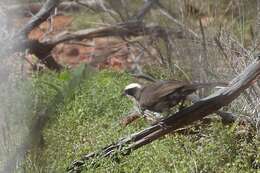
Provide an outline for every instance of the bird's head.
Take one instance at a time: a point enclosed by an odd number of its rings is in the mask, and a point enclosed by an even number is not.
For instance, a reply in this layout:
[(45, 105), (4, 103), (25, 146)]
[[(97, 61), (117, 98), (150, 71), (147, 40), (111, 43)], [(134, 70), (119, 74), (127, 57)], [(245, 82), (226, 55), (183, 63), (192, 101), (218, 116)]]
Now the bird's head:
[(138, 99), (139, 97), (140, 92), (142, 88), (142, 86), (140, 84), (136, 83), (132, 83), (128, 85), (127, 85), (124, 90), (123, 93), (123, 95), (127, 96), (131, 98)]

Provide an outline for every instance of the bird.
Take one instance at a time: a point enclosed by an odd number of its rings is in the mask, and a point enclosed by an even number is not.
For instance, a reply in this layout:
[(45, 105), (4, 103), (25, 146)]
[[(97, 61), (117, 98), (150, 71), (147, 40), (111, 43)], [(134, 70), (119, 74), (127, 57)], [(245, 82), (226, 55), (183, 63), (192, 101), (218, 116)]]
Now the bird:
[(197, 89), (212, 86), (216, 86), (220, 84), (216, 82), (214, 83), (191, 83), (183, 81), (175, 80), (166, 80), (164, 81), (157, 81), (146, 85), (142, 85), (138, 83), (132, 83), (128, 85), (124, 88), (123, 95), (127, 96), (133, 101), (135, 105), (137, 105), (142, 112), (147, 110), (153, 112), (160, 113), (169, 112), (172, 108), (180, 103), (182, 106), (184, 102), (190, 94), (194, 93)]

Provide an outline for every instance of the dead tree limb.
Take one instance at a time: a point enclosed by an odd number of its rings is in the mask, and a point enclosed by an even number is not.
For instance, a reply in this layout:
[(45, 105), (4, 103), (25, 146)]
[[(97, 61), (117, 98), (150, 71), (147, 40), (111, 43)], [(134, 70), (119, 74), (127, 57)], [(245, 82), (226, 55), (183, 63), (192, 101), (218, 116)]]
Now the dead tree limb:
[[(97, 1), (86, 1), (82, 2), (79, 0), (74, 1), (70, 2), (66, 1), (62, 1), (57, 7), (58, 11), (63, 12), (74, 12), (79, 11), (83, 9), (89, 8), (93, 11), (98, 12), (102, 12), (104, 11), (101, 6)], [(4, 6), (4, 12), (8, 13), (9, 14), (15, 14), (21, 16), (31, 17), (34, 14), (38, 13), (40, 10), (42, 6), (42, 3), (36, 2), (33, 3), (23, 4), (16, 5), (18, 4), (12, 5)]]
[(60, 1), (61, 0), (47, 0), (46, 2), (37, 14), (31, 18), (31, 20), (21, 29), (20, 33), (27, 36), (34, 28), (38, 26), (48, 18), (56, 7), (59, 5)]
[[(102, 27), (94, 29), (87, 29), (81, 30), (74, 32), (70, 32), (66, 31), (56, 35), (56, 36), (50, 38), (46, 38), (40, 41), (36, 40), (29, 40), (25, 38), (22, 41), (23, 47), (18, 49), (29, 49), (29, 52), (36, 55), (49, 69), (55, 70), (59, 71), (62, 67), (55, 61), (51, 54), (51, 52), (56, 45), (61, 43), (66, 42), (73, 40), (93, 39), (93, 38), (113, 36), (122, 37), (136, 36), (149, 35), (153, 35), (157, 37), (164, 37), (161, 35), (165, 35), (166, 32), (169, 33), (166, 29), (156, 25), (146, 25), (142, 22), (138, 21), (129, 21), (131, 22), (126, 22), (113, 25), (105, 27)], [(29, 22), (26, 27), (21, 30), (20, 33), (26, 33), (30, 31), (36, 25)], [(179, 33), (170, 32), (170, 33), (175, 35), (177, 38), (178, 36), (183, 37)], [(36, 21), (35, 19), (31, 21)], [(36, 22), (39, 23), (39, 21)]]
[(51, 52), (54, 47), (54, 46), (49, 45), (42, 43), (38, 40), (29, 40), (27, 36), (34, 28), (38, 26), (48, 18), (51, 14), (54, 9), (59, 5), (60, 1), (61, 0), (47, 0), (39, 12), (19, 31), (17, 33), (14, 38), (18, 38), (14, 44), (15, 45), (10, 52), (21, 51), (28, 49), (30, 53), (34, 54), (50, 69), (58, 71), (63, 67), (57, 63), (53, 57), (52, 58)]
[(51, 52), (54, 47), (54, 46), (44, 44), (37, 40), (28, 40), (27, 36), (34, 28), (38, 26), (43, 22), (48, 19), (48, 18), (56, 7), (60, 4), (60, 0), (47, 0), (46, 2), (40, 10), (20, 31), (20, 35), (24, 36), (27, 44), (23, 44), (27, 50), (28, 48), (30, 53), (34, 54), (50, 69), (58, 71), (61, 70), (62, 66), (58, 64), (52, 56)]
[(81, 30), (74, 32), (64, 32), (55, 36), (55, 37), (50, 38), (46, 38), (46, 39), (42, 41), (42, 43), (55, 46), (56, 45), (60, 43), (72, 40), (76, 40), (91, 39), (101, 37), (115, 36), (120, 37), (138, 36), (145, 35), (151, 35), (153, 34), (159, 36), (165, 33), (166, 30), (161, 27), (157, 25), (150, 26), (138, 21), (134, 21), (132, 22), (126, 22), (113, 25), (105, 27), (102, 27), (94, 29), (87, 29)]
[(191, 106), (184, 109), (162, 120), (156, 124), (141, 131), (137, 133), (130, 135), (129, 137), (123, 138), (99, 151), (84, 155), (83, 155), (81, 159), (73, 162), (71, 166), (66, 170), (71, 173), (76, 172), (81, 172), (88, 160), (95, 158), (116, 157), (117, 154), (126, 155), (130, 154), (133, 151), (143, 146), (152, 142), (168, 133), (176, 130), (192, 123), (196, 121), (201, 119), (206, 116), (217, 111), (224, 106), (228, 105), (230, 103), (235, 99), (246, 89), (251, 86), (254, 81), (260, 74), (260, 58), (259, 58), (250, 65), (239, 75), (230, 82), (228, 86), (217, 91), (211, 95), (197, 102)]
[(54, 59), (51, 54), (51, 52), (55, 46), (61, 43), (70, 41), (75, 40), (92, 39), (100, 37), (106, 37), (110, 36), (125, 37), (133, 36), (150, 35), (155, 35), (159, 37), (165, 33), (165, 29), (158, 26), (152, 26), (146, 25), (141, 22), (124, 22), (126, 23), (121, 23), (107, 27), (103, 27), (95, 29), (89, 29), (81, 30), (74, 32), (64, 32), (57, 35), (51, 38), (46, 38), (40, 41), (36, 40), (28, 40), (25, 44), (24, 42), (25, 47), (29, 48), (29, 52), (34, 54), (50, 69), (60, 71), (61, 67)]
[[(46, 38), (40, 41), (38, 40), (28, 40), (27, 36), (34, 28), (38, 26), (48, 18), (51, 14), (54, 9), (60, 4), (60, 0), (47, 0), (39, 12), (19, 31), (16, 37), (20, 40), (17, 47), (13, 49), (21, 51), (28, 49), (30, 53), (34, 54), (50, 69), (58, 71), (62, 70), (62, 66), (57, 63), (53, 57), (51, 53), (53, 49), (57, 44), (72, 40), (76, 40), (91, 39), (98, 37), (114, 36), (125, 37), (131, 36), (150, 35), (152, 34), (159, 37), (168, 32), (164, 29), (158, 26), (148, 26), (141, 22), (135, 21), (130, 21), (118, 24), (111, 26), (94, 29), (90, 29), (73, 32), (64, 32), (55, 36), (51, 38)], [(143, 17), (148, 10), (152, 7), (153, 3), (157, 2), (159, 1), (151, 0), (146, 2), (141, 10), (138, 15), (137, 14), (138, 19)], [(179, 37), (177, 36), (183, 37), (178, 33), (174, 36)], [(18, 46), (22, 44), (22, 47)]]
[[(228, 124), (233, 123), (238, 119), (238, 115), (237, 117), (234, 113), (222, 111), (223, 110), (219, 110), (215, 112), (213, 112), (220, 116), (223, 123), (224, 124)], [(200, 101), (200, 97), (198, 95), (194, 94), (193, 94), (189, 96), (188, 95), (188, 99), (192, 101), (192, 103), (196, 103), (196, 102)]]
[(50, 38), (46, 38), (40, 41), (42, 42), (39, 42), (49, 47), (54, 47), (58, 44), (65, 42), (68, 42), (74, 40), (83, 40), (92, 39), (100, 37), (110, 37), (110, 36), (126, 38), (126, 37), (135, 36), (140, 36), (151, 35), (159, 38), (163, 38), (167, 35), (174, 35), (175, 38), (179, 38), (181, 39), (186, 37), (179, 32), (177, 32), (171, 31), (158, 25), (152, 25), (146, 24), (140, 21), (127, 21), (129, 22), (119, 23), (114, 25), (103, 27), (92, 29), (85, 29), (73, 32), (66, 31), (56, 35), (56, 36)]

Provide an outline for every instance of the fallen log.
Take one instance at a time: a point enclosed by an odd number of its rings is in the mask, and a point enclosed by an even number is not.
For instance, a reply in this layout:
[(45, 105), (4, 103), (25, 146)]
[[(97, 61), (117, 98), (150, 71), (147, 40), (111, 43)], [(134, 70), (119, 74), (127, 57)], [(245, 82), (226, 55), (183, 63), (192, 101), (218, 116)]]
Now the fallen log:
[(208, 115), (215, 112), (224, 106), (228, 105), (230, 103), (235, 99), (246, 89), (251, 86), (254, 81), (260, 74), (260, 59), (259, 57), (250, 65), (239, 75), (230, 82), (228, 86), (219, 90), (207, 97), (200, 100), (189, 107), (185, 108), (174, 114), (160, 121), (156, 124), (141, 131), (124, 138), (120, 139), (116, 142), (112, 144), (105, 147), (99, 151), (98, 151), (83, 155), (81, 159), (75, 161), (68, 167), (67, 172), (72, 173), (77, 173), (82, 171), (84, 167), (88, 160), (92, 160), (92, 164), (98, 161), (98, 158), (112, 157), (113, 158), (119, 154), (123, 156), (127, 155), (139, 148), (154, 141), (155, 140), (171, 132), (175, 131), (196, 121), (199, 120)]

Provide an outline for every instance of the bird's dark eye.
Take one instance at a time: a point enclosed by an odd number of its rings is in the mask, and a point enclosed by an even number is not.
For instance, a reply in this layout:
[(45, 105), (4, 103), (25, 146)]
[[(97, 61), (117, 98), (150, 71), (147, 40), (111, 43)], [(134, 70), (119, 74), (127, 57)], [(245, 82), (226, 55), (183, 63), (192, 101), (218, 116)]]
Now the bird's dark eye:
[(137, 88), (136, 90), (136, 88), (133, 88), (125, 90), (125, 93), (126, 95), (135, 96)]

